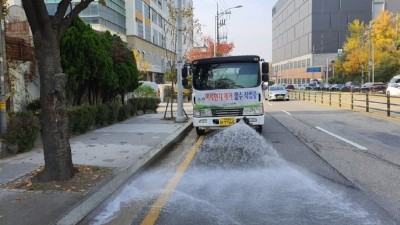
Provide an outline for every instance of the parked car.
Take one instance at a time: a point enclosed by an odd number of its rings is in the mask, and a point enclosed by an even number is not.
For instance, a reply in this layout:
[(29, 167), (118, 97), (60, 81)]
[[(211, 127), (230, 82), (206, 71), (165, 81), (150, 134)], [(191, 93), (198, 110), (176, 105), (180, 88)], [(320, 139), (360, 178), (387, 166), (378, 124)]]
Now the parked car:
[(295, 88), (296, 87), (292, 84), (287, 84), (289, 85), (286, 85), (285, 89), (288, 90), (294, 90)]
[(360, 90), (360, 83), (357, 81), (349, 81), (347, 82), (346, 82), (345, 86), (347, 87), (350, 92), (359, 92)]
[(284, 100), (288, 101), (289, 99), (288, 93), (284, 86), (280, 85), (271, 85), (273, 86), (269, 86), (268, 90), (265, 93), (264, 99), (271, 101), (272, 100)]
[(321, 90), (323, 86), (323, 85), (324, 84), (320, 83), (313, 82), (311, 83), (306, 84), (305, 89), (308, 90)]
[(384, 83), (380, 82), (368, 82), (362, 85), (361, 84), (360, 92), (367, 93), (365, 92), (380, 93), (385, 93), (385, 91), (387, 87)]
[(294, 89), (299, 90), (297, 89), (301, 89), (302, 85), (303, 84), (294, 84)]
[(340, 91), (340, 87), (345, 85), (343, 84), (332, 84), (329, 90), (330, 91)]
[(304, 90), (306, 88), (306, 84), (299, 84), (297, 88), (297, 89), (302, 90)]
[(327, 84), (323, 84), (322, 90), (327, 91), (328, 91), (332, 88), (330, 87), (334, 84), (325, 83)]
[(392, 78), (387, 85), (386, 94), (388, 96), (400, 96), (400, 75), (397, 75), (393, 77)]
[(381, 82), (377, 82), (379, 83), (375, 83), (370, 87), (370, 91), (373, 93), (385, 93), (386, 88), (387, 90), (387, 85)]

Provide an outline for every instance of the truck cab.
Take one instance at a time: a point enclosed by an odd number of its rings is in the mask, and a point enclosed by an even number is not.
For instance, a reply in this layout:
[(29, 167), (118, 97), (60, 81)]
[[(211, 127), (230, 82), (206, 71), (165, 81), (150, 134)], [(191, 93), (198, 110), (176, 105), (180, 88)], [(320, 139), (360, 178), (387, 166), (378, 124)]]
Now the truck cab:
[(207, 130), (218, 129), (233, 125), (243, 119), (249, 125), (256, 128), (260, 133), (264, 124), (264, 116), (262, 83), (268, 81), (268, 76), (269, 66), (267, 62), (262, 62), (259, 56), (253, 55), (247, 55), (245, 56), (234, 56), (209, 58), (194, 60), (191, 65), (193, 78), (193, 93), (192, 97), (193, 111), (193, 125), (196, 129), (197, 135), (203, 135)]

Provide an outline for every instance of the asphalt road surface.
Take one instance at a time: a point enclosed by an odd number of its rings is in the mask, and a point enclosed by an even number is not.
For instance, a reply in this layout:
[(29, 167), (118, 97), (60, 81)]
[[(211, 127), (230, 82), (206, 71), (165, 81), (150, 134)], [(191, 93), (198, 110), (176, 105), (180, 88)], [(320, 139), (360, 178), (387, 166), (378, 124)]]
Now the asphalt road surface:
[(399, 191), (391, 188), (398, 187), (399, 149), (398, 122), (374, 118), (359, 113), (298, 101), (287, 102), (265, 102), (266, 121), (262, 134), (244, 124), (238, 124), (220, 131), (210, 133), (198, 139), (193, 131), (181, 144), (136, 176), (97, 210), (87, 217), (81, 224), (247, 224), (395, 224), (399, 205)]

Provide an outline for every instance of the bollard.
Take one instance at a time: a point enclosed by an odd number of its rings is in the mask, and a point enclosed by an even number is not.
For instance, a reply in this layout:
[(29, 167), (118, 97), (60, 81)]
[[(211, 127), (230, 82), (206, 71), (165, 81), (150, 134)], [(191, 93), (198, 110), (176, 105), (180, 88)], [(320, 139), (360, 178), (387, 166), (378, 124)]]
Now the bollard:
[(324, 98), (323, 93), (325, 92), (321, 91), (321, 104), (323, 104), (323, 96)]
[(339, 91), (339, 105), (340, 109), (342, 105), (341, 102), (341, 93)]
[(390, 95), (387, 95), (387, 117), (390, 117), (391, 114), (390, 109)]
[(353, 92), (351, 92), (351, 108), (353, 111), (354, 107), (354, 99)]
[(314, 90), (314, 102), (316, 102), (316, 92)]
[(367, 90), (366, 93), (366, 112), (369, 112), (369, 95)]

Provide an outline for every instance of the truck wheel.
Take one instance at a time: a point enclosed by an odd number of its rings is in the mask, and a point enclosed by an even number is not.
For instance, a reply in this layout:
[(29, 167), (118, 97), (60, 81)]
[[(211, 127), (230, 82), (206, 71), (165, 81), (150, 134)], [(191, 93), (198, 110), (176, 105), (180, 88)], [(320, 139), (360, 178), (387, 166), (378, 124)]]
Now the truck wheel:
[(262, 133), (263, 126), (261, 125), (260, 125), (256, 127), (256, 130), (258, 133)]
[(201, 128), (196, 127), (196, 132), (198, 136), (201, 136), (205, 134), (205, 130), (199, 129)]

